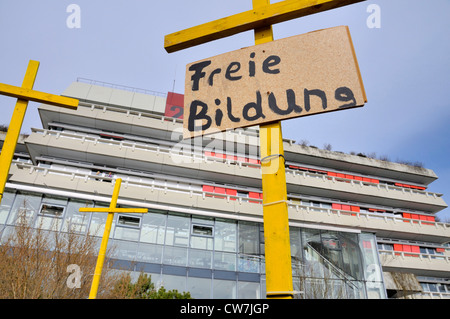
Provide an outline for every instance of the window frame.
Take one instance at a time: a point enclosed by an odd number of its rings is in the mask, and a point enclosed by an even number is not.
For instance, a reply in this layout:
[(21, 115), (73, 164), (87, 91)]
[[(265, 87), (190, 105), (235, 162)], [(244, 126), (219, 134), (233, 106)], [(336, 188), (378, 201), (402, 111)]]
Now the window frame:
[[(215, 232), (214, 225), (197, 223), (191, 223), (191, 236), (201, 237), (208, 238), (214, 238)], [(195, 226), (205, 228), (210, 228), (211, 230), (211, 235), (202, 234), (196, 233), (194, 231)]]

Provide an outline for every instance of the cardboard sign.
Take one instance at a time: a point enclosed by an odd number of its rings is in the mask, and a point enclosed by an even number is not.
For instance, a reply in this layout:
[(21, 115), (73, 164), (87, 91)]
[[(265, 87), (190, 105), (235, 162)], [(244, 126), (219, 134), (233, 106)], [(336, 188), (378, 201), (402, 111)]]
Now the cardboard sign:
[(192, 137), (236, 128), (256, 125), (291, 118), (363, 106), (367, 101), (348, 27), (340, 26), (274, 41), (238, 50), (188, 64), (186, 69), (184, 109), (184, 138)]

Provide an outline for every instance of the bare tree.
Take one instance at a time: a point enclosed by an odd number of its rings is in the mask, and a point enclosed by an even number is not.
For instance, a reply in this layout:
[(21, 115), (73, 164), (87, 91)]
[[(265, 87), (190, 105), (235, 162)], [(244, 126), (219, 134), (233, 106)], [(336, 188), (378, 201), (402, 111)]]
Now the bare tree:
[[(58, 224), (54, 222), (52, 230), (45, 230), (42, 223), (33, 228), (33, 219), (27, 216), (26, 201), (19, 211), (15, 226), (4, 231), (0, 248), (0, 299), (66, 299), (70, 298), (83, 299), (88, 297), (91, 285), (92, 277), (95, 268), (97, 251), (97, 242), (98, 238), (89, 234), (83, 234), (74, 226), (69, 227), (65, 232), (57, 232)], [(102, 280), (99, 291), (99, 296), (112, 288), (117, 277), (106, 265), (102, 274)]]

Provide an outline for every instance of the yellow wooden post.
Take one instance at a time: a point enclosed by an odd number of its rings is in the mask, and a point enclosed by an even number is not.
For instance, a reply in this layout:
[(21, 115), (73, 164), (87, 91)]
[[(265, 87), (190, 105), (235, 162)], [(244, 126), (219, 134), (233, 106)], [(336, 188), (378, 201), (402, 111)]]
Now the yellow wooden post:
[(74, 99), (50, 94), (32, 90), (36, 77), (40, 62), (31, 60), (30, 59), (22, 85), (22, 87), (18, 87), (0, 83), (0, 95), (5, 95), (18, 98), (18, 99), (9, 125), (0, 156), (0, 204), (2, 199), (5, 186), (21, 129), (29, 101), (34, 101), (59, 106), (72, 108), (76, 109), (78, 105), (78, 100)]
[(110, 204), (109, 209), (101, 208), (80, 208), (79, 211), (82, 212), (106, 212), (108, 213), (104, 231), (98, 256), (90, 292), (89, 299), (96, 299), (98, 291), (100, 281), (106, 253), (109, 238), (114, 216), (114, 213), (118, 212), (127, 213), (146, 213), (149, 211), (147, 209), (137, 208), (116, 208), (119, 193), (121, 185), (122, 179), (115, 179), (115, 184)]
[[(284, 152), (282, 139), (281, 122), (277, 122), (261, 125), (259, 134), (260, 144), (260, 153), (262, 173), (263, 208), (265, 246), (266, 292), (267, 299), (289, 299), (293, 298), (293, 289), (290, 247), (286, 181), (285, 174)], [(273, 41), (273, 37), (272, 26), (270, 25), (255, 30), (255, 45)], [(270, 0), (253, 0), (253, 10), (270, 5)]]
[[(267, 298), (282, 298), (291, 299), (294, 293), (293, 289), (289, 234), (287, 195), (285, 172), (285, 164), (281, 126), (279, 121), (260, 126), (260, 150), (262, 174), (264, 226), (265, 240), (266, 280)], [(261, 44), (266, 42), (273, 41), (272, 25), (278, 23), (305, 16), (360, 2), (366, 0), (285, 0), (270, 5), (270, 0), (252, 0), (254, 9), (173, 33), (165, 36), (164, 46), (167, 52), (173, 52), (236, 34), (251, 29), (255, 30), (255, 44)]]

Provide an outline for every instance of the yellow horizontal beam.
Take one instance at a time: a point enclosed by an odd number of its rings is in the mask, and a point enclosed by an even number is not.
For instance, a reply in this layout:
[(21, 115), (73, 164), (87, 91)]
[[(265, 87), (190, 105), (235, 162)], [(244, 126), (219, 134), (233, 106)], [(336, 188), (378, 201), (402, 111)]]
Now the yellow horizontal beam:
[(21, 87), (14, 86), (6, 84), (0, 83), (0, 95), (4, 95), (24, 100), (32, 101), (57, 106), (64, 107), (72, 109), (77, 109), (79, 100), (75, 99), (51, 94)]
[(164, 36), (164, 46), (167, 52), (170, 53), (222, 38), (246, 31), (263, 27), (301, 17), (344, 6), (364, 1), (366, 0), (287, 0), (261, 7), (210, 22)]
[(148, 209), (140, 208), (93, 208), (85, 207), (83, 208), (79, 208), (79, 212), (92, 212), (111, 213), (148, 213)]

